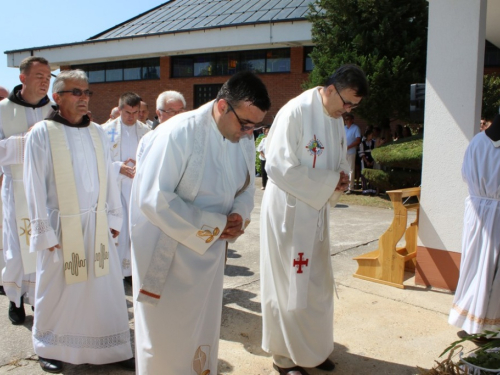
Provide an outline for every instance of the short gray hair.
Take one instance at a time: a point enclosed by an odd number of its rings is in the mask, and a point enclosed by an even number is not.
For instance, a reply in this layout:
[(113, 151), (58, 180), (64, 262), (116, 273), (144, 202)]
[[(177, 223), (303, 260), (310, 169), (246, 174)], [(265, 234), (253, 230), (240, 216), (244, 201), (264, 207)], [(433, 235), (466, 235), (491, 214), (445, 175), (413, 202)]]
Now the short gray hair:
[(181, 101), (185, 109), (186, 105), (186, 101), (183, 95), (180, 93), (176, 91), (163, 91), (158, 97), (156, 103), (156, 108), (159, 109), (163, 109), (163, 105), (168, 102), (175, 101)]
[(74, 80), (87, 83), (88, 85), (88, 79), (86, 73), (79, 69), (74, 70), (65, 70), (60, 72), (55, 79), (54, 84), (53, 82), (52, 93), (56, 93), (64, 90), (65, 86), (65, 82), (69, 80)]

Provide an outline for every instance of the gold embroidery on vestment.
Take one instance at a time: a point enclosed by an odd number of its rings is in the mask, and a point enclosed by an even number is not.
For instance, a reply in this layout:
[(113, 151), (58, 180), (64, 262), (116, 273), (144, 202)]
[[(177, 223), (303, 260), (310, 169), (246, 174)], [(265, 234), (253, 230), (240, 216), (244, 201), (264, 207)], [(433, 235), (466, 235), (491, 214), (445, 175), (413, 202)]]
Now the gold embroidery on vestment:
[[(209, 243), (213, 241), (215, 237), (219, 235), (220, 231), (220, 230), (217, 226), (215, 229), (204, 225), (203, 227), (202, 225), (202, 229), (197, 232), (197, 236), (203, 240), (207, 243)], [(205, 229), (208, 228), (210, 229)], [(207, 237), (206, 239), (204, 238)]]
[(21, 220), (23, 221), (24, 225), (24, 227), (19, 227), (19, 228), (22, 232), (19, 237), (26, 236), (26, 243), (28, 247), (30, 244), (31, 228), (31, 224), (29, 219), (27, 218), (22, 218)]
[(193, 369), (197, 375), (210, 375), (210, 370), (206, 368), (209, 367), (210, 349), (210, 345), (203, 345), (199, 346), (195, 353), (193, 361)]

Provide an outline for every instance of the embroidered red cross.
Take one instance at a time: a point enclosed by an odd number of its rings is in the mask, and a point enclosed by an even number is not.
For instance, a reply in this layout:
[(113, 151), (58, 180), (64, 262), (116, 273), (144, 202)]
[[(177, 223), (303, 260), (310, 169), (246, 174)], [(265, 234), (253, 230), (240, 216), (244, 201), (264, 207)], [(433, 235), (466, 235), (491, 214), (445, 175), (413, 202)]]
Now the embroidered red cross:
[(308, 259), (302, 259), (304, 253), (298, 253), (299, 257), (299, 260), (294, 259), (293, 262), (293, 267), (299, 266), (298, 267), (297, 273), (303, 273), (302, 268), (302, 266), (308, 267)]

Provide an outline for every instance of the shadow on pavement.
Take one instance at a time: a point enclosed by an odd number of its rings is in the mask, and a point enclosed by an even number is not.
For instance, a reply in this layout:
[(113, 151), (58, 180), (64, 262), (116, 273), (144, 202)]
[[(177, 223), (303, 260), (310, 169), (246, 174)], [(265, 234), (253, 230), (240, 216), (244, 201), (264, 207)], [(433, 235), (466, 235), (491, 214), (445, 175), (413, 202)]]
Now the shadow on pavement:
[(237, 251), (236, 250), (228, 249), (227, 257), (230, 258), (241, 258), (241, 255), (237, 253)]
[[(401, 364), (384, 361), (358, 354), (350, 353), (348, 348), (343, 345), (335, 343), (333, 352), (329, 357), (336, 365), (335, 373), (346, 375), (413, 375), (417, 373), (417, 368)], [(309, 375), (318, 375), (325, 374), (325, 372), (315, 369), (308, 369)]]
[(260, 303), (252, 300), (258, 296), (254, 293), (237, 289), (224, 289), (221, 329), (221, 339), (223, 340), (241, 343), (247, 352), (260, 356), (270, 356), (261, 349), (262, 329), (261, 307)]
[(242, 276), (250, 276), (254, 275), (254, 272), (249, 269), (251, 268), (241, 266), (231, 265), (227, 264), (225, 270), (224, 275), (227, 276), (231, 277)]

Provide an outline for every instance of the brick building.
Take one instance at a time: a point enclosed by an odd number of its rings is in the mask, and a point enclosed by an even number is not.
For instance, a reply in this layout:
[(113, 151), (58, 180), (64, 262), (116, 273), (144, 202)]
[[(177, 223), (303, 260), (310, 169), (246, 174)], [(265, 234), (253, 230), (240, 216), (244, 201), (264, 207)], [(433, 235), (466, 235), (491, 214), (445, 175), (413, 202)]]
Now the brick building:
[(106, 122), (110, 111), (117, 103), (120, 94), (126, 91), (136, 91), (150, 106), (150, 119), (154, 116), (156, 98), (161, 91), (176, 90), (182, 92), (187, 101), (188, 108), (193, 109), (213, 98), (222, 84), (234, 73), (240, 70), (248, 69), (258, 73), (270, 92), (273, 107), (264, 121), (270, 123), (274, 114), (290, 99), (300, 93), (312, 67), (308, 54), (311, 48), (311, 25), (305, 18), (310, 0), (271, 0), (267, 1), (251, 0), (206, 0), (202, 1), (182, 0), (171, 0), (88, 39), (84, 42), (31, 48), (7, 52), (10, 66), (18, 66), (22, 59), (31, 55), (43, 56), (49, 60), (52, 69), (80, 68), (87, 72), (94, 95), (89, 105), (96, 122)]

